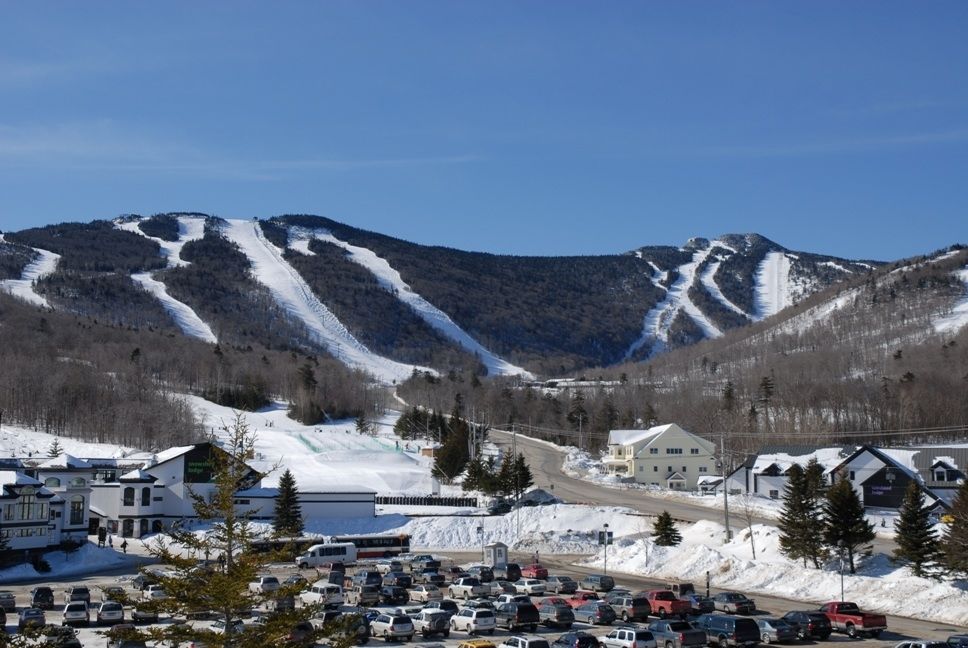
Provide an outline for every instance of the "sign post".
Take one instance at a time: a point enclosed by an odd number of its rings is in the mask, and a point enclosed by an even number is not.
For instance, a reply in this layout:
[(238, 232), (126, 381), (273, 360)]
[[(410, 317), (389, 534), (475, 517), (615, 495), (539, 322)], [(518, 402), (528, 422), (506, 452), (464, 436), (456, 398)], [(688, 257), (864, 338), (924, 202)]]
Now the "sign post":
[(604, 530), (598, 532), (598, 544), (604, 546), (604, 574), (607, 575), (607, 553), (608, 545), (613, 544), (613, 532), (609, 531), (607, 522), (604, 526)]

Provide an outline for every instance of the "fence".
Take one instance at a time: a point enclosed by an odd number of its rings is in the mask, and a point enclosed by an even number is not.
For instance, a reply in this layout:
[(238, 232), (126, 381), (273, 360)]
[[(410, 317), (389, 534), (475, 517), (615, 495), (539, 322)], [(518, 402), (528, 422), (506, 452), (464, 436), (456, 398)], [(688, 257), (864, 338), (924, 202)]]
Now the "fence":
[(469, 507), (478, 507), (478, 499), (473, 497), (420, 496), (376, 496), (376, 505), (432, 506)]

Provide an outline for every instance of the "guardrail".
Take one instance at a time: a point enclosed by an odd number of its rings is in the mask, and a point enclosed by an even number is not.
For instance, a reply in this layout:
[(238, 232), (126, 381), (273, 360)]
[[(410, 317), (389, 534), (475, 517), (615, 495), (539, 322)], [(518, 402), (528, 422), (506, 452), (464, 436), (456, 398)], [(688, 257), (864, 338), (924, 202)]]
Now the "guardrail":
[(472, 497), (423, 496), (376, 496), (376, 505), (431, 506), (464, 507), (478, 507), (478, 498)]

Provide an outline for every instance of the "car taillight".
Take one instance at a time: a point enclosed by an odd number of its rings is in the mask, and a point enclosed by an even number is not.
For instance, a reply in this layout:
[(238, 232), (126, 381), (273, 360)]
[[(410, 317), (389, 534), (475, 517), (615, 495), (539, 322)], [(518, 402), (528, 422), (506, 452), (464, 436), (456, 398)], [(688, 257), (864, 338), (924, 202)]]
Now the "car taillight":
[(685, 641), (685, 637), (684, 633), (680, 633), (679, 636), (679, 638), (680, 642), (684, 643)]

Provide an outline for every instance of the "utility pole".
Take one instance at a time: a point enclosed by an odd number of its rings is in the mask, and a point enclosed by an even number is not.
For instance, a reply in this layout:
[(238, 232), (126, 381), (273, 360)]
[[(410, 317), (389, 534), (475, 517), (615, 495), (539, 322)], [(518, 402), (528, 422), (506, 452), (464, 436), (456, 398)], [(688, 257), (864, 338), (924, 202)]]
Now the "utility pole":
[[(517, 457), (516, 434), (516, 423), (512, 423), (512, 461), (511, 465), (513, 466)], [(516, 508), (516, 539), (520, 539), (520, 516), (521, 506), (517, 505)], [(517, 469), (514, 470), (515, 480), (515, 503), (519, 505), (519, 499), (518, 495), (519, 491), (519, 475)]]
[(728, 492), (727, 473), (727, 467), (725, 449), (725, 428), (720, 433), (720, 461), (721, 467), (724, 498), (724, 506), (725, 544), (729, 542), (731, 537), (729, 518)]

